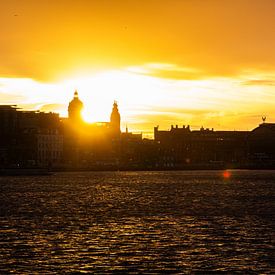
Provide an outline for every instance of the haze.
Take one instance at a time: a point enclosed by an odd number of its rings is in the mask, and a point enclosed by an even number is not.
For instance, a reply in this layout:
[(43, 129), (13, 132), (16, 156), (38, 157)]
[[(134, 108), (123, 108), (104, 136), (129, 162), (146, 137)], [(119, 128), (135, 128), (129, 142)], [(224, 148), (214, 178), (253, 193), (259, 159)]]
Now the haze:
[(85, 105), (84, 118), (90, 121), (108, 121), (113, 100), (117, 99), (122, 117), (123, 128), (127, 123), (130, 129), (150, 133), (157, 124), (164, 128), (172, 124), (189, 124), (194, 128), (202, 126), (220, 129), (251, 129), (261, 122), (261, 116), (267, 116), (267, 121), (275, 121), (275, 1), (271, 0), (189, 0), (140, 0), (101, 0), (95, 1), (81, 0), (77, 1), (63, 0), (8, 0), (0, 2), (0, 96), (1, 104), (17, 104), (24, 108), (58, 112), (62, 115), (67, 115), (67, 105), (76, 87)]

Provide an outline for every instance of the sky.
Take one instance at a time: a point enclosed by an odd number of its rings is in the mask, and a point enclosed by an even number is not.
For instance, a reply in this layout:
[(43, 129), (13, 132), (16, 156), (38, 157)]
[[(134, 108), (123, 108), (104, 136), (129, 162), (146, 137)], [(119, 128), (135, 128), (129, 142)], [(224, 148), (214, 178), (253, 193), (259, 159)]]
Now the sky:
[(61, 116), (67, 116), (67, 107), (76, 88), (85, 106), (83, 116), (88, 121), (108, 121), (113, 101), (117, 99), (121, 115), (123, 128), (127, 125), (130, 130), (150, 134), (154, 126), (159, 125), (161, 129), (168, 129), (171, 124), (190, 125), (194, 129), (204, 127), (227, 130), (251, 130), (261, 123), (261, 116), (267, 116), (267, 122), (275, 122), (275, 0), (77, 0), (0, 0), (0, 104), (16, 104), (25, 109), (59, 112)]

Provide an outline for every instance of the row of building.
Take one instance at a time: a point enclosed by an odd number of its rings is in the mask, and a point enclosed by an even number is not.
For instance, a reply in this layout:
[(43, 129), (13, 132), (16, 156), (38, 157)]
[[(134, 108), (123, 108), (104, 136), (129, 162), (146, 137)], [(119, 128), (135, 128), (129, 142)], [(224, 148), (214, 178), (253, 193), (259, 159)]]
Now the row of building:
[(120, 116), (117, 103), (114, 102), (110, 117), (110, 121), (90, 124), (83, 121), (81, 115), (83, 104), (75, 90), (74, 97), (70, 102), (68, 108), (68, 118), (61, 118), (57, 113), (46, 113), (38, 111), (24, 111), (13, 105), (0, 105), (0, 168), (41, 167), (47, 167), (55, 169), (104, 169), (186, 169), (207, 168), (211, 169), (218, 168), (275, 168), (275, 124), (264, 122), (252, 131), (216, 131), (209, 129), (191, 130), (189, 126), (171, 126), (171, 130), (165, 131), (159, 130), (159, 126), (154, 128), (154, 139), (143, 139), (141, 134), (136, 134), (120, 131)]
[(264, 122), (251, 131), (215, 131), (212, 129), (203, 129), (191, 131), (189, 126), (185, 127), (171, 126), (170, 131), (160, 131), (157, 126), (154, 129), (154, 140), (159, 145), (158, 162), (161, 167), (175, 167), (179, 168), (184, 167), (221, 168), (227, 167), (232, 168), (275, 168), (275, 124)]

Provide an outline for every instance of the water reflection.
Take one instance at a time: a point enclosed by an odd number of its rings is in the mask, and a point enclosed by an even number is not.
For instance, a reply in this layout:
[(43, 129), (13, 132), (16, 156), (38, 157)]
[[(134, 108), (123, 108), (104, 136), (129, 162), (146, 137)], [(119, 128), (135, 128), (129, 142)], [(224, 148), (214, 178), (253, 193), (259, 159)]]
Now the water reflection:
[(224, 180), (221, 172), (137, 172), (83, 173), (62, 173), (49, 177), (24, 177), (0, 178), (1, 187), (0, 256), (0, 273), (41, 273), (46, 274), (72, 272), (95, 272), (99, 273), (124, 272), (143, 273), (148, 272), (163, 273), (209, 271), (271, 273), (273, 266), (272, 252), (274, 247), (272, 236), (274, 225), (274, 185), (275, 175), (271, 172), (232, 172), (230, 179)]

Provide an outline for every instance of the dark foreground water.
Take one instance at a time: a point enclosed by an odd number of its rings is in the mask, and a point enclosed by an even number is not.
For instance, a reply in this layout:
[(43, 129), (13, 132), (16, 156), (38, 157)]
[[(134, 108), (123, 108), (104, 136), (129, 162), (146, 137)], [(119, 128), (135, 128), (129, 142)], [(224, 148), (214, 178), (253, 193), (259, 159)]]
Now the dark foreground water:
[(0, 273), (30, 274), (75, 273), (178, 273), (215, 272), (268, 274), (274, 272), (274, 213), (275, 171), (233, 171), (230, 179), (224, 179), (220, 171), (184, 172), (104, 172), (58, 173), (52, 176), (34, 177), (0, 177), (0, 219)]

